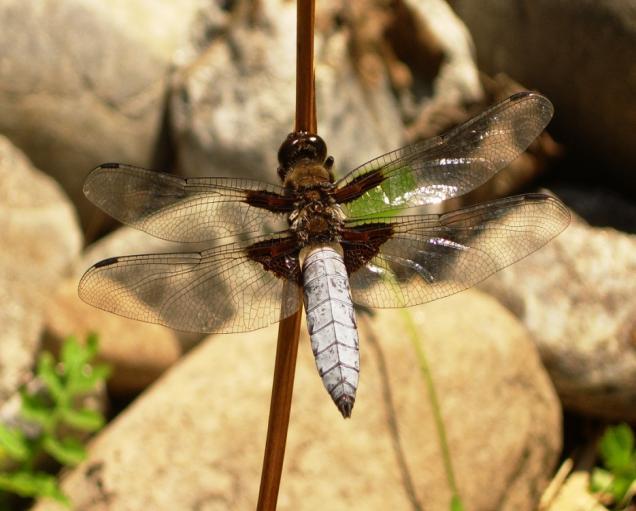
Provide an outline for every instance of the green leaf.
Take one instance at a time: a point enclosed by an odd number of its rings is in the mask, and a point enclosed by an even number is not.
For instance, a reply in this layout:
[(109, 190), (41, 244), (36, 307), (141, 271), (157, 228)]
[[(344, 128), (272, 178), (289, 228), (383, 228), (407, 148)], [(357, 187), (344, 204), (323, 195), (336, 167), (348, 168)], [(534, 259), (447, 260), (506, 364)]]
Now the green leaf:
[(622, 501), (625, 496), (634, 482), (634, 478), (624, 477), (615, 477), (611, 485), (610, 489), (611, 493), (616, 501), (618, 502)]
[(17, 428), (9, 428), (0, 422), (0, 448), (6, 452), (8, 456), (17, 461), (25, 461), (31, 457), (31, 449), (27, 438), (25, 437), (23, 432)]
[(103, 381), (107, 380), (110, 376), (112, 372), (112, 368), (110, 365), (101, 363), (103, 364), (97, 364), (92, 366), (92, 370), (91, 374), (93, 378), (94, 378), (98, 381)]
[(600, 454), (604, 464), (609, 470), (597, 469), (593, 470), (590, 486), (592, 490), (610, 494), (616, 503), (620, 503), (630, 498), (628, 494), (636, 483), (636, 452), (634, 452), (634, 434), (627, 424), (621, 424), (617, 426), (608, 428), (602, 438), (599, 447)]
[(47, 497), (52, 498), (65, 504), (70, 506), (70, 501), (62, 492), (59, 487), (55, 476), (40, 472), (34, 473), (26, 471), (19, 471), (11, 473), (0, 473), (0, 489), (25, 497)]
[(71, 438), (67, 438), (61, 441), (50, 435), (46, 435), (41, 443), (44, 450), (58, 461), (64, 465), (75, 466), (86, 458), (86, 452), (81, 443), (76, 440)]
[(97, 355), (99, 348), (99, 343), (98, 336), (94, 331), (88, 334), (85, 345), (85, 349), (88, 356), (88, 360), (93, 359)]
[(607, 429), (600, 442), (600, 453), (604, 463), (609, 469), (613, 471), (625, 469), (631, 465), (632, 457), (632, 452), (634, 448), (634, 436), (629, 426), (625, 424), (621, 424)]
[(98, 342), (96, 334), (90, 334), (87, 338), (86, 342), (83, 346), (74, 339), (70, 337), (65, 343), (63, 347), (63, 362), (67, 368), (67, 389), (70, 394), (75, 395), (85, 393), (94, 389), (98, 383), (105, 380), (110, 374), (110, 368), (104, 364), (96, 364), (94, 367), (91, 362), (98, 352)]
[(61, 420), (72, 427), (85, 431), (92, 432), (96, 431), (102, 428), (104, 424), (104, 419), (100, 413), (96, 411), (88, 409), (77, 410), (69, 408), (61, 409)]
[(75, 373), (81, 372), (83, 366), (87, 363), (90, 356), (87, 349), (81, 345), (77, 339), (73, 336), (69, 336), (64, 342), (61, 349), (60, 358), (67, 376), (70, 376)]
[[(362, 196), (348, 204), (348, 208), (350, 216), (355, 217), (364, 217), (370, 219), (377, 217), (388, 217), (396, 215), (407, 206), (408, 198), (408, 194), (416, 189), (416, 183), (410, 166), (405, 166), (397, 169), (397, 176), (388, 181), (386, 181), (366, 192)], [(395, 207), (389, 211), (383, 211), (378, 214), (378, 210), (386, 208), (387, 204), (391, 204)]]
[(451, 511), (464, 511), (464, 508), (460, 498), (458, 495), (454, 495), (452, 498), (450, 507)]
[(608, 471), (604, 469), (596, 467), (592, 472), (590, 482), (590, 488), (592, 492), (606, 492), (610, 489), (613, 479), (613, 475)]
[(55, 361), (52, 355), (48, 352), (42, 352), (39, 358), (36, 373), (38, 377), (44, 384), (54, 400), (58, 402), (66, 399), (66, 394), (62, 380), (55, 370)]
[(21, 415), (26, 420), (38, 424), (45, 430), (49, 431), (54, 427), (55, 423), (54, 410), (42, 401), (40, 397), (29, 394), (24, 390), (21, 390)]
[(93, 390), (97, 387), (98, 384), (104, 381), (110, 376), (111, 368), (106, 364), (99, 364), (95, 366), (86, 365), (81, 373), (76, 374), (68, 384), (68, 391), (73, 395), (84, 394)]

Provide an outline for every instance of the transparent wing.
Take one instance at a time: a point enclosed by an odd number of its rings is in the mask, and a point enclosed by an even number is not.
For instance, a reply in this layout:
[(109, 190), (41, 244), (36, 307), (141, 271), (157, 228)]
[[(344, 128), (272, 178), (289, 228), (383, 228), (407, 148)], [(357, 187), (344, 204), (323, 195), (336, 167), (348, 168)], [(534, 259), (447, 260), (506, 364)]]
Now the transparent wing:
[(336, 200), (345, 204), (345, 213), (351, 217), (362, 217), (385, 211), (438, 203), (449, 198), (460, 196), (483, 184), (526, 149), (533, 140), (541, 133), (553, 115), (553, 107), (549, 100), (540, 94), (526, 92), (514, 95), (461, 125), (438, 137), (410, 145), (376, 158), (356, 169), (337, 182)]
[[(259, 233), (274, 232), (285, 228), (283, 216), (264, 209), (267, 205), (281, 209), (292, 206), (291, 199), (284, 197), (282, 188), (251, 180), (209, 177), (184, 179), (173, 175), (121, 164), (105, 164), (92, 171), (84, 184), (84, 192), (88, 199), (114, 218), (159, 238), (179, 242), (195, 242), (212, 240), (245, 232)], [(263, 207), (253, 207), (257, 202)]]
[[(248, 257), (244, 244), (232, 243), (198, 253), (141, 255), (112, 258), (96, 264), (85, 273), (79, 284), (79, 296), (86, 302), (97, 307), (132, 319), (164, 325), (178, 330), (196, 332), (244, 332), (264, 327), (292, 314), (300, 305), (297, 285), (264, 269), (262, 265)], [(262, 248), (268, 245), (277, 246), (285, 237), (253, 238)], [(294, 256), (283, 252), (276, 257)]]
[[(485, 279), (497, 271), (523, 258), (544, 245), (569, 225), (569, 210), (557, 199), (543, 194), (529, 194), (506, 198), (440, 215), (431, 215), (396, 217), (373, 220), (379, 227), (388, 225), (393, 233), (369, 262), (350, 276), (353, 300), (357, 304), (381, 308), (411, 306), (438, 299), (466, 289)], [(343, 249), (364, 251), (364, 247), (343, 243)], [(349, 227), (363, 225), (369, 230), (368, 223), (348, 222)]]

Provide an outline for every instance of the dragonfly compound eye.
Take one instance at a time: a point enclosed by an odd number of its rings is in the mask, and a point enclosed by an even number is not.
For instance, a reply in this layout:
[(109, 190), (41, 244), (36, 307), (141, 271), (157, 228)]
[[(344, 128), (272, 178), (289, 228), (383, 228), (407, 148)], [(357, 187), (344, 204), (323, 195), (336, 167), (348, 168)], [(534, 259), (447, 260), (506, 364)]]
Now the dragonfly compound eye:
[(278, 171), (282, 178), (294, 164), (303, 159), (323, 163), (327, 155), (327, 148), (323, 139), (317, 135), (304, 132), (290, 133), (281, 145), (278, 152), (279, 167)]

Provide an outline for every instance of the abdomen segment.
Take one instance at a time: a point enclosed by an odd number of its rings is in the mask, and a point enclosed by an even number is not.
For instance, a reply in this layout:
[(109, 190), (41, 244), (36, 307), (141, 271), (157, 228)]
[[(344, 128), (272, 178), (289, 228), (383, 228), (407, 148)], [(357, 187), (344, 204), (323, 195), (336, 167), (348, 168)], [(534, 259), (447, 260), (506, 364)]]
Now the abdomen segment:
[(308, 328), (317, 368), (325, 386), (343, 416), (349, 418), (354, 403), (359, 374), (359, 358), (358, 337), (348, 277), (339, 245), (335, 244), (307, 247), (301, 255), (304, 290), (304, 298)]

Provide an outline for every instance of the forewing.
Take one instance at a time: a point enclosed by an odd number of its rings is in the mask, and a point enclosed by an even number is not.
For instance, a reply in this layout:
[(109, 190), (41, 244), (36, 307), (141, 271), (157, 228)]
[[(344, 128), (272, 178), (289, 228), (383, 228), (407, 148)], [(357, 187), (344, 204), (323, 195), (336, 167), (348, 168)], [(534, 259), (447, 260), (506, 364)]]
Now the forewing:
[[(96, 264), (85, 273), (80, 282), (79, 295), (86, 302), (97, 307), (132, 319), (164, 325), (178, 330), (196, 332), (244, 332), (264, 327), (292, 314), (300, 306), (297, 284), (264, 269), (262, 264), (251, 259), (244, 244), (234, 243), (197, 253), (141, 255), (112, 258)], [(294, 258), (295, 254), (285, 248), (276, 251), (276, 246), (285, 246), (287, 239), (281, 236), (253, 239), (262, 250), (269, 243), (280, 258)]]
[(438, 203), (467, 193), (489, 180), (502, 168), (517, 157), (541, 133), (552, 117), (553, 107), (549, 100), (542, 95), (527, 92), (517, 94), (494, 106), (463, 124), (438, 137), (410, 145), (376, 158), (356, 169), (339, 181), (334, 196), (338, 202), (345, 204), (345, 213), (351, 217), (363, 217), (386, 211)]
[(271, 211), (283, 212), (292, 207), (292, 199), (284, 196), (282, 188), (252, 180), (208, 177), (183, 179), (169, 174), (121, 164), (105, 164), (92, 171), (85, 182), (84, 191), (87, 198), (111, 216), (122, 222), (162, 239), (181, 242), (196, 242), (217, 239), (245, 232), (262, 234), (281, 230), (284, 226), (284, 217)]
[[(544, 245), (568, 226), (570, 217), (568, 209), (557, 199), (543, 194), (530, 194), (506, 198), (440, 215), (431, 215), (396, 217), (374, 220), (379, 229), (390, 229), (392, 233), (366, 265), (351, 274), (350, 279), (354, 303), (378, 308), (411, 306), (438, 299), (469, 288), (501, 269), (523, 258)], [(364, 253), (364, 247), (356, 247), (355, 243), (342, 243), (346, 254), (350, 249)], [(347, 226), (354, 228), (364, 225), (360, 222), (349, 222)]]

